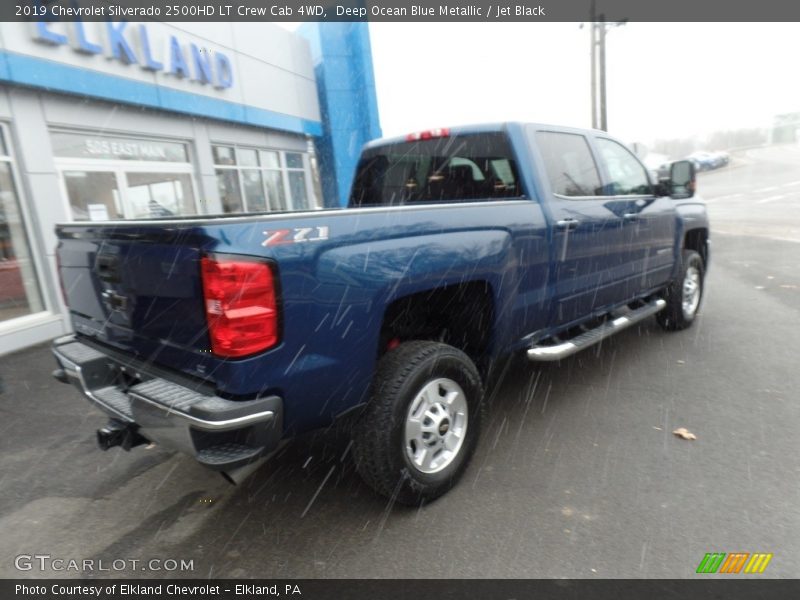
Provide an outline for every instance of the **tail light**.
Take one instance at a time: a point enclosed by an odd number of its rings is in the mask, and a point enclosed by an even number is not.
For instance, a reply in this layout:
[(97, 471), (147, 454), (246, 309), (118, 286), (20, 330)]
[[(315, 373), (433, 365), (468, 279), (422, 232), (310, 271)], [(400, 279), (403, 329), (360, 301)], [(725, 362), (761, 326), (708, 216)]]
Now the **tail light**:
[(266, 262), (209, 256), (201, 258), (201, 271), (207, 321), (213, 354), (224, 357), (242, 357), (266, 350), (276, 345), (279, 340), (279, 319), (275, 278), (271, 267)]
[(437, 138), (449, 137), (450, 133), (449, 128), (439, 128), (411, 133), (406, 136), (406, 141), (411, 142), (416, 141), (436, 139)]

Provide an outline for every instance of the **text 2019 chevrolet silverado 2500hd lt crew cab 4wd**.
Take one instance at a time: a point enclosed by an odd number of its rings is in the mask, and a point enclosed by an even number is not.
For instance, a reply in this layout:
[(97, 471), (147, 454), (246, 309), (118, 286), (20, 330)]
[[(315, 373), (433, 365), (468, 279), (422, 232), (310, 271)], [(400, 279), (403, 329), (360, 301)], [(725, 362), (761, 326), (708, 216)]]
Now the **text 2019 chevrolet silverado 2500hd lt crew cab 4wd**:
[(307, 212), (63, 224), (58, 227), (58, 264), (76, 335), (55, 341), (56, 378), (73, 383), (112, 420), (97, 433), (101, 445), (130, 447), (147, 440), (177, 448), (235, 480), (254, 469), (285, 438), (329, 424), (342, 415), (352, 414), (353, 456), (358, 471), (374, 489), (408, 504), (434, 498), (448, 490), (462, 473), (479, 437), (485, 379), (499, 356), (525, 352), (532, 362), (561, 359), (653, 314), (666, 330), (687, 328), (697, 315), (709, 253), (707, 211), (694, 197), (694, 169), (688, 161), (673, 164), (669, 179), (654, 183), (643, 165), (626, 147), (603, 132), (528, 124), (509, 123), (432, 131), (369, 143), (362, 152), (347, 208)]

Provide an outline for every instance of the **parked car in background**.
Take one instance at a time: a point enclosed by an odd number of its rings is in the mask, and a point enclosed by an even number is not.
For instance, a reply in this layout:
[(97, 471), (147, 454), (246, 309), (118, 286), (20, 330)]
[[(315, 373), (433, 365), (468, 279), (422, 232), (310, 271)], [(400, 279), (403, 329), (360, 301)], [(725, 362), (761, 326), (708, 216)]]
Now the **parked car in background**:
[(720, 166), (725, 166), (729, 164), (730, 160), (730, 156), (728, 152), (722, 151), (717, 151), (713, 153), (717, 158), (720, 163)]
[(722, 153), (702, 151), (695, 151), (686, 158), (693, 163), (697, 171), (706, 171), (715, 169), (727, 164), (727, 158), (723, 158)]

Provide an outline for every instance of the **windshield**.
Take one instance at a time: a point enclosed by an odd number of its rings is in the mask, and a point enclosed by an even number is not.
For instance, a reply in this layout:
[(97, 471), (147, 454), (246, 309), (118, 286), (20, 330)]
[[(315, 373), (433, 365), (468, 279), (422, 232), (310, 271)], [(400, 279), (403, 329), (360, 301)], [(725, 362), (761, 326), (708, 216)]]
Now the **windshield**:
[(444, 202), (512, 198), (520, 197), (521, 192), (516, 165), (507, 136), (502, 133), (480, 133), (445, 137), (427, 140), (398, 143), (367, 150), (360, 160), (350, 199), (350, 206), (393, 205), (414, 202)]

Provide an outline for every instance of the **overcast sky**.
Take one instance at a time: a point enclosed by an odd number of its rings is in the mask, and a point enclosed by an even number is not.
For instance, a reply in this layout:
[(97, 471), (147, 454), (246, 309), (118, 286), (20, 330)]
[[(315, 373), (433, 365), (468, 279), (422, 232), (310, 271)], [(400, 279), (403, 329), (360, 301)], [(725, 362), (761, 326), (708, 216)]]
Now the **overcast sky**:
[[(425, 128), (489, 121), (518, 120), (591, 127), (589, 33), (577, 23), (430, 23), (371, 23), (370, 28), (381, 123), (384, 135), (394, 135)], [(800, 24), (672, 23), (632, 23), (610, 30), (607, 41), (609, 131), (628, 142), (707, 134), (715, 130), (770, 125), (774, 114), (800, 110), (800, 77), (796, 67), (800, 51)]]

